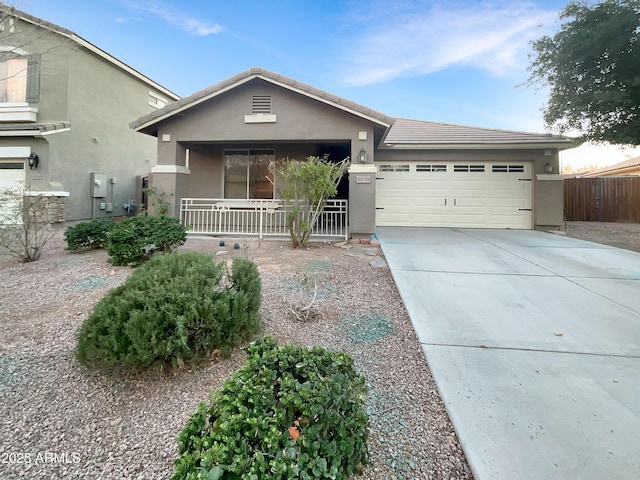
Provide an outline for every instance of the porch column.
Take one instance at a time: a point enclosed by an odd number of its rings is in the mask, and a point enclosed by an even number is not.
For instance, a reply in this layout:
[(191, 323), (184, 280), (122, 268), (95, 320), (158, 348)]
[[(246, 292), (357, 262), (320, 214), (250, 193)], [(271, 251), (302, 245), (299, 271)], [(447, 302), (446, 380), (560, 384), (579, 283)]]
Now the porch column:
[(182, 197), (186, 196), (186, 188), (188, 184), (188, 175), (190, 175), (190, 170), (183, 166), (177, 165), (156, 165), (151, 172), (149, 182), (150, 187), (156, 190), (155, 198), (148, 198), (148, 202), (152, 204), (146, 207), (153, 209), (153, 203), (159, 200), (168, 203), (168, 216), (179, 217), (180, 213), (180, 202)]
[(375, 187), (377, 168), (372, 163), (362, 164), (353, 163), (349, 169), (349, 231), (352, 237), (363, 235), (369, 235), (375, 232)]

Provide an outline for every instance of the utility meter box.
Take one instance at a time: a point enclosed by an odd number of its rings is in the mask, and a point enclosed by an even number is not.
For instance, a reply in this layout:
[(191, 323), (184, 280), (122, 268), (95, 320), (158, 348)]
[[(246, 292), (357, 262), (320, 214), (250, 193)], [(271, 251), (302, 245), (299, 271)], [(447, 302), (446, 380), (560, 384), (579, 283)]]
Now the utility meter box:
[(107, 188), (107, 175), (102, 173), (92, 172), (91, 175), (90, 196), (93, 198), (103, 198), (106, 196)]

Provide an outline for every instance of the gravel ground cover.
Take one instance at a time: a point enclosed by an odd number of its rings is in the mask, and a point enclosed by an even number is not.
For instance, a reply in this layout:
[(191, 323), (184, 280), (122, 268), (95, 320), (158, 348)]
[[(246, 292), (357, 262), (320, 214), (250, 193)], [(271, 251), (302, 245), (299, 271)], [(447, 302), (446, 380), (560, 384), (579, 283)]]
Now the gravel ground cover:
[[(197, 406), (233, 372), (244, 364), (244, 353), (238, 349), (228, 358), (197, 369), (163, 370), (156, 368), (119, 377), (105, 372), (88, 372), (76, 363), (73, 354), (76, 331), (98, 300), (132, 273), (130, 268), (109, 266), (105, 252), (66, 253), (60, 237), (46, 249), (41, 260), (31, 264), (18, 264), (5, 257), (0, 260), (0, 315), (4, 323), (0, 336), (0, 404), (4, 410), (0, 427), (0, 478), (93, 479), (168, 479), (172, 473), (172, 464), (177, 454), (175, 438)], [(471, 479), (471, 473), (388, 269), (371, 266), (383, 264), (380, 250), (369, 246), (314, 244), (306, 251), (292, 251), (288, 242), (240, 239), (241, 250), (220, 247), (217, 239), (189, 239), (182, 249), (213, 253), (219, 261), (226, 261), (234, 255), (246, 255), (258, 264), (263, 285), (263, 334), (272, 336), (278, 341), (347, 351), (356, 361), (357, 368), (367, 379), (369, 390), (366, 408), (371, 422), (369, 442), (371, 462), (360, 479)], [(313, 315), (301, 322), (292, 312), (313, 302)]]
[(629, 250), (640, 252), (640, 223), (624, 223), (602, 222), (567, 222), (566, 229), (567, 236), (612, 246)]

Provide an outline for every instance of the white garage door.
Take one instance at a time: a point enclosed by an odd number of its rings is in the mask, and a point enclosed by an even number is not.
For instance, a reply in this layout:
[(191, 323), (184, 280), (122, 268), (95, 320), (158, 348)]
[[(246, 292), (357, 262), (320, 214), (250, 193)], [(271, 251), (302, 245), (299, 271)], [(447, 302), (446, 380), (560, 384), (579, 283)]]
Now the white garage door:
[[(9, 190), (17, 189), (16, 192), (20, 192), (24, 189), (25, 173), (25, 162), (21, 159), (2, 159), (0, 162), (0, 193)], [(15, 208), (15, 196), (11, 196), (11, 200), (5, 198), (0, 198), (0, 224), (13, 223)], [(5, 195), (0, 195), (2, 197)]]
[(376, 225), (381, 226), (445, 226), (479, 228), (503, 228), (532, 229), (532, 177), (531, 162), (500, 163), (494, 162), (377, 162), (378, 171), (376, 185)]

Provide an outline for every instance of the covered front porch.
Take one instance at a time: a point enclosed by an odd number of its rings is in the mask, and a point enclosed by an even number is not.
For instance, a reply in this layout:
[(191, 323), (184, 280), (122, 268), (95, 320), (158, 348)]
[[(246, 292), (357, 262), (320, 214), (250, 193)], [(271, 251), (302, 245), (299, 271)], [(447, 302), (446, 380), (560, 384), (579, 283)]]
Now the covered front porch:
[[(190, 233), (205, 235), (249, 235), (261, 238), (268, 237), (288, 236), (287, 217), (292, 205), (282, 200), (281, 191), (288, 186), (281, 172), (282, 167), (287, 159), (303, 160), (309, 156), (328, 156), (329, 161), (340, 161), (351, 155), (350, 140), (319, 142), (263, 142), (259, 143), (219, 142), (178, 142), (178, 167), (171, 174), (156, 170), (152, 175), (151, 183), (156, 192), (175, 209), (173, 214), (179, 217)], [(339, 185), (336, 197), (328, 200), (322, 208), (318, 221), (313, 230), (312, 237), (327, 239), (349, 239), (348, 216), (349, 178), (346, 174)]]

